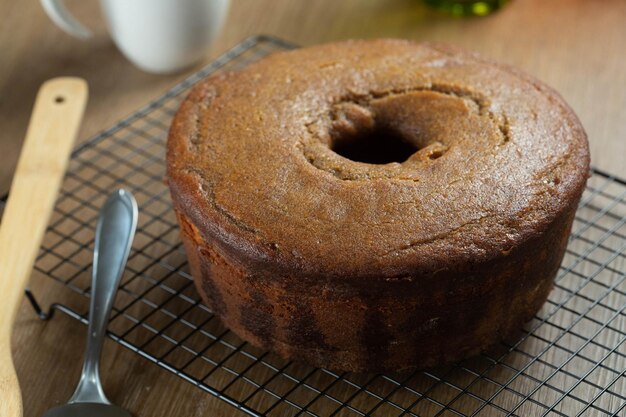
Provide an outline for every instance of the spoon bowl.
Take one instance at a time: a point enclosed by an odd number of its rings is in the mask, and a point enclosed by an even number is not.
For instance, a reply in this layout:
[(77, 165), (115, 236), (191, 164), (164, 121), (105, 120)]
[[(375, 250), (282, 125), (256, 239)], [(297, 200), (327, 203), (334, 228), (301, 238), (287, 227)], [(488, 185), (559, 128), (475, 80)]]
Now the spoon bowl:
[(109, 404), (93, 403), (73, 403), (52, 408), (42, 415), (45, 417), (132, 417), (132, 415), (127, 411), (117, 406)]

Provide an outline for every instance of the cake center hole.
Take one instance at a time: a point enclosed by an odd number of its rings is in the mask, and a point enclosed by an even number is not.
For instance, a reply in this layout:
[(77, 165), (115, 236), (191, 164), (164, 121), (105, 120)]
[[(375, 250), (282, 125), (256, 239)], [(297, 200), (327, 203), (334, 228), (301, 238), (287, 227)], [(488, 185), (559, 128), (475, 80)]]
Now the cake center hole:
[(356, 133), (340, 135), (334, 138), (331, 148), (334, 152), (350, 160), (360, 162), (372, 164), (385, 164), (395, 162), (401, 163), (405, 161), (419, 149), (415, 146), (407, 141), (399, 134), (388, 128), (377, 126), (367, 129), (358, 129)]

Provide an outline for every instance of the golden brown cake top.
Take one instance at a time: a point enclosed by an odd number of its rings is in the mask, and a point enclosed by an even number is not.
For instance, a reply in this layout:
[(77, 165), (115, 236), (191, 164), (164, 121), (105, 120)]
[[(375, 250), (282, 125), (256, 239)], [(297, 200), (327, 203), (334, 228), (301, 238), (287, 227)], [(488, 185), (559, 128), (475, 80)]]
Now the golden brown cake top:
[(396, 278), (501, 256), (544, 230), (581, 196), (588, 173), (589, 161), (587, 138), (575, 114), (554, 91), (524, 73), (451, 47), (398, 40), (345, 41), (274, 54), (237, 72), (211, 78), (196, 85), (174, 119), (168, 144), (168, 178), (175, 204), (208, 236), (246, 262), (272, 263), (294, 271), (335, 276)]

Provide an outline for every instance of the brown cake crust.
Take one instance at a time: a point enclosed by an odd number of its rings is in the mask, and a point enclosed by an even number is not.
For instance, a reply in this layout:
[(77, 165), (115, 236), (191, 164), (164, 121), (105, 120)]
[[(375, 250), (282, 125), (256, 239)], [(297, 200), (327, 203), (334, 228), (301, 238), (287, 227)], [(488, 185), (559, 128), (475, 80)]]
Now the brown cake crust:
[[(523, 73), (451, 47), (397, 40), (345, 41), (275, 54), (237, 72), (210, 78), (197, 85), (181, 106), (171, 126), (167, 157), (168, 182), (194, 279), (203, 299), (225, 324), (247, 341), (290, 358), (333, 369), (382, 371), (431, 366), (475, 354), (514, 332), (538, 310), (547, 297), (564, 252), (577, 204), (583, 191), (589, 168), (588, 144), (581, 123), (556, 92)], [(393, 132), (420, 149), (404, 162), (378, 165), (350, 161), (331, 149), (377, 128)]]

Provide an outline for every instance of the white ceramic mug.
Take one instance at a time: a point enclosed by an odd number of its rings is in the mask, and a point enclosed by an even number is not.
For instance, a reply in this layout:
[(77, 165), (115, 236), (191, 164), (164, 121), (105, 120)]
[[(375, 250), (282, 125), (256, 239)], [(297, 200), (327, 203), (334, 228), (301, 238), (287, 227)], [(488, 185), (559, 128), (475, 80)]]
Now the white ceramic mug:
[[(180, 70), (197, 62), (207, 54), (209, 46), (219, 32), (228, 9), (229, 0), (100, 0), (102, 10), (111, 36), (116, 45), (129, 60), (145, 71), (157, 73), (168, 73)], [(86, 39), (92, 36), (91, 32), (73, 17), (64, 6), (63, 0), (40, 0), (49, 17), (64, 31), (79, 38)]]

